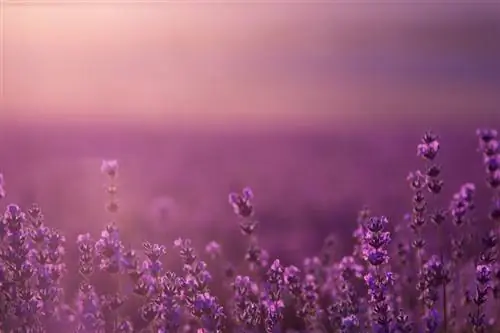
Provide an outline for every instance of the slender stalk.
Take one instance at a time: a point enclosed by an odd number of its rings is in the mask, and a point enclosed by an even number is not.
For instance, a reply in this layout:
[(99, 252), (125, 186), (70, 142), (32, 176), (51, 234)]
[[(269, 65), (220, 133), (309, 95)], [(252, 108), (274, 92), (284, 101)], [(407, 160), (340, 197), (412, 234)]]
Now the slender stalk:
[[(442, 289), (443, 311), (443, 327), (444, 333), (447, 333), (448, 327), (448, 309), (447, 300), (446, 285), (446, 281), (443, 281), (442, 285)], [(445, 265), (444, 258), (443, 240), (444, 241), (442, 226), (439, 226), (440, 240), (440, 258), (443, 265), (444, 266)]]

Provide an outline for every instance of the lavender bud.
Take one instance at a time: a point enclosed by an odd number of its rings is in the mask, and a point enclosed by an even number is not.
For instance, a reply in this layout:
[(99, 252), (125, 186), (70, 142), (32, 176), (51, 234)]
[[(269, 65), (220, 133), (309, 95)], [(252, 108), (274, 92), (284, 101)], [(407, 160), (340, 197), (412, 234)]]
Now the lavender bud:
[(116, 160), (103, 160), (101, 166), (101, 172), (107, 175), (112, 178), (116, 176), (118, 171), (118, 161)]

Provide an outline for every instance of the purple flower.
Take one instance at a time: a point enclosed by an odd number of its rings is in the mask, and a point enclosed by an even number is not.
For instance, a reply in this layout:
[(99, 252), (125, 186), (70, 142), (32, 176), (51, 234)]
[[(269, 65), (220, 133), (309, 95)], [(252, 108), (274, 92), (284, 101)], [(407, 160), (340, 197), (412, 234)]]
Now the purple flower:
[(114, 177), (117, 175), (118, 169), (118, 161), (116, 160), (103, 160), (101, 166), (101, 172), (109, 176), (110, 177)]
[(291, 285), (299, 282), (300, 278), (299, 276), (300, 272), (300, 270), (295, 266), (289, 266), (285, 268), (283, 273), (284, 281), (286, 285)]
[(485, 143), (487, 143), (497, 138), (498, 134), (497, 130), (493, 129), (478, 129), (477, 131), (476, 129), (476, 134), (481, 141)]
[(250, 188), (246, 187), (248, 188), (244, 188), (241, 194), (233, 193), (229, 194), (229, 202), (232, 206), (236, 215), (246, 218), (252, 216), (254, 212), (253, 207), (251, 200), (254, 198), (253, 193)]
[(358, 319), (356, 315), (351, 314), (341, 319), (341, 332), (344, 333), (357, 332), (360, 324)]
[(490, 281), (492, 277), (492, 272), (490, 266), (486, 265), (478, 265), (476, 268), (476, 279), (480, 284), (485, 285), (490, 282)]
[(379, 266), (387, 262), (388, 259), (386, 251), (374, 250), (368, 250), (366, 256), (369, 263), (374, 266)]
[(422, 190), (426, 184), (427, 183), (427, 179), (425, 175), (420, 171), (416, 171), (414, 172), (410, 172), (406, 179), (410, 184), (411, 189), (415, 191)]
[(388, 223), (388, 221), (386, 217), (382, 216), (383, 217), (372, 217), (367, 221), (366, 226), (366, 227), (370, 232), (375, 233), (381, 232), (386, 226)]
[(492, 173), (500, 169), (500, 155), (495, 155), (491, 156), (485, 156), (484, 159), (484, 163), (487, 172)]
[(221, 249), (221, 245), (218, 243), (214, 241), (212, 241), (208, 243), (205, 248), (206, 253), (213, 259), (220, 257), (222, 251)]
[(428, 310), (424, 318), (426, 331), (428, 333), (436, 333), (438, 330), (440, 323), (440, 317), (438, 312), (436, 309), (432, 308), (432, 309)]
[(431, 161), (434, 160), (437, 155), (439, 151), (440, 147), (439, 143), (437, 139), (437, 136), (429, 132), (427, 133), (426, 133), (422, 139), (422, 143), (417, 146), (417, 155)]

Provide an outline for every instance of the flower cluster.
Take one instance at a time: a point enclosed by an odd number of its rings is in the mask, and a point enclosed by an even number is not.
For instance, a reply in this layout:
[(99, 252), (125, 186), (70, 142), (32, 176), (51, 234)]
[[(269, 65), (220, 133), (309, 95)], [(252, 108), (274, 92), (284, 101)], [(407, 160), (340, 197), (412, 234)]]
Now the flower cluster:
[(490, 214), (490, 218), (498, 222), (500, 221), (500, 144), (498, 140), (498, 134), (497, 130), (491, 129), (481, 129), (476, 132), (479, 139), (479, 148), (483, 156), (483, 160), (486, 173), (486, 180), (488, 185), (495, 193), (493, 201), (493, 205)]
[(487, 300), (487, 296), (490, 289), (490, 282), (492, 278), (492, 273), (491, 268), (487, 265), (478, 265), (476, 268), (476, 292), (473, 301), (476, 308), (469, 315), (469, 319), (474, 333), (485, 332), (486, 324), (485, 315), (483, 311), (483, 308)]
[(34, 331), (40, 331), (47, 325), (53, 325), (61, 314), (61, 307), (63, 299), (63, 291), (61, 287), (61, 278), (65, 271), (64, 258), (64, 248), (65, 238), (55, 230), (45, 226), (43, 214), (35, 204), (26, 215), (19, 206), (10, 204), (0, 220), (0, 318), (1, 330)]
[(214, 333), (222, 332), (226, 315), (223, 310), (216, 297), (211, 294), (209, 288), (209, 284), (212, 280), (212, 275), (208, 272), (206, 262), (198, 259), (195, 251), (189, 239), (176, 239), (175, 246), (179, 251), (184, 264), (184, 268), (185, 276), (183, 282), (183, 300), (190, 313), (202, 323), (202, 327), (209, 332)]
[(371, 308), (373, 326), (377, 333), (388, 333), (391, 331), (390, 327), (392, 319), (390, 315), (391, 310), (388, 301), (388, 292), (394, 281), (394, 276), (390, 271), (384, 270), (383, 264), (388, 263), (388, 253), (385, 247), (390, 243), (390, 233), (385, 230), (389, 220), (385, 216), (380, 217), (373, 217), (368, 220), (366, 224), (365, 245), (365, 257), (369, 265), (369, 271), (364, 277), (368, 287), (369, 297)]

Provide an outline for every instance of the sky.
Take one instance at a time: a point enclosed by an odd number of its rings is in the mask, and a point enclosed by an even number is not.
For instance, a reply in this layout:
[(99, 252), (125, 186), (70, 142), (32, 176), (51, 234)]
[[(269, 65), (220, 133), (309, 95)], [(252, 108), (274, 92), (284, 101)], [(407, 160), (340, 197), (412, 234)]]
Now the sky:
[(3, 92), (1, 101), (0, 122), (84, 121), (89, 120), (176, 124), (228, 125), (331, 124), (378, 118), (417, 116), (421, 114), (466, 115), (472, 113), (492, 113), (500, 104), (500, 44), (494, 41), (500, 40), (500, 6), (448, 3), (417, 5), (411, 2), (394, 5), (367, 2), (321, 1), (308, 4), (304, 2), (171, 1), (167, 2), (82, 1), (2, 0)]

